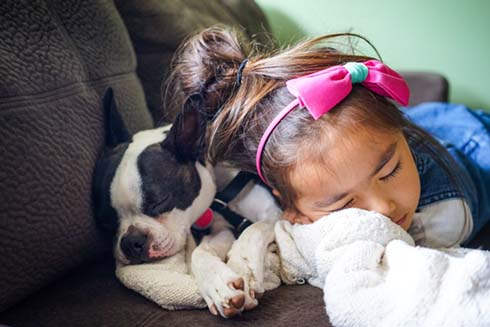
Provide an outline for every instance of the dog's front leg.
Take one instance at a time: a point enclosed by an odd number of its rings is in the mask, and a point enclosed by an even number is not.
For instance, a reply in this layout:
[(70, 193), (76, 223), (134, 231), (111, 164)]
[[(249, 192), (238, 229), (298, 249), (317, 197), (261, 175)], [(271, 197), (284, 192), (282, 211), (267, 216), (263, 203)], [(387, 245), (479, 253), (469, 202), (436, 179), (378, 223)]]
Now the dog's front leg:
[(225, 220), (220, 215), (215, 213), (215, 217), (211, 229), (211, 234), (204, 237), (198, 247), (193, 251), (192, 256), (191, 268), (201, 294), (206, 302), (210, 311), (215, 315), (221, 314), (225, 318), (231, 317), (241, 312), (245, 303), (244, 282), (242, 278), (223, 262), (232, 244), (235, 240), (234, 236)]
[(228, 256), (228, 266), (232, 268), (237, 274), (244, 278), (245, 304), (245, 309), (248, 310), (253, 308), (258, 305), (257, 299), (267, 290), (277, 288), (281, 283), (278, 270), (279, 264), (279, 256), (270, 250), (274, 247), (274, 225), (275, 221), (259, 221), (247, 228), (241, 235), (238, 240), (234, 242)]

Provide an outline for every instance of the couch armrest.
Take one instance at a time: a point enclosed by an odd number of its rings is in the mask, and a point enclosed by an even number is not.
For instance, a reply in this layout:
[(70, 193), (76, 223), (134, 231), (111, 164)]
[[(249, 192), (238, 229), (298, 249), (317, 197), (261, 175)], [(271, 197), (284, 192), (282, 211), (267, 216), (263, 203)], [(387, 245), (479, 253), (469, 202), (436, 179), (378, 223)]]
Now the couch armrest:
[(409, 103), (410, 106), (416, 105), (423, 102), (437, 101), (442, 102), (448, 102), (449, 86), (448, 80), (442, 75), (437, 73), (421, 72), (402, 72), (401, 74), (406, 80), (410, 88), (411, 92)]

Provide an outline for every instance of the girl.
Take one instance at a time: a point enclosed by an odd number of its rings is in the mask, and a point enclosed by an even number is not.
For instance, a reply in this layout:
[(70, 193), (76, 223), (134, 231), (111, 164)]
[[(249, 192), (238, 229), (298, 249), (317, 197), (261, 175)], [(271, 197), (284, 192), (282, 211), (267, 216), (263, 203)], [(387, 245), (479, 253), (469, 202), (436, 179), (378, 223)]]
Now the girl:
[(409, 232), (418, 244), (433, 247), (448, 247), (458, 245), (472, 238), (490, 218), (490, 116), (482, 112), (473, 112), (462, 106), (439, 104), (422, 105), (402, 112), (394, 104), (408, 105), (408, 86), (400, 75), (382, 63), (369, 57), (343, 53), (325, 45), (325, 41), (342, 35), (323, 36), (266, 56), (239, 38), (236, 33), (223, 28), (215, 27), (203, 31), (186, 42), (178, 52), (168, 94), (179, 95), (176, 101), (195, 93), (202, 93), (206, 109), (213, 121), (209, 141), (209, 152), (212, 162), (227, 161), (240, 169), (257, 172), (263, 181), (271, 187), (284, 211), (284, 217), (295, 223), (309, 223), (338, 210), (353, 207), (380, 212)]

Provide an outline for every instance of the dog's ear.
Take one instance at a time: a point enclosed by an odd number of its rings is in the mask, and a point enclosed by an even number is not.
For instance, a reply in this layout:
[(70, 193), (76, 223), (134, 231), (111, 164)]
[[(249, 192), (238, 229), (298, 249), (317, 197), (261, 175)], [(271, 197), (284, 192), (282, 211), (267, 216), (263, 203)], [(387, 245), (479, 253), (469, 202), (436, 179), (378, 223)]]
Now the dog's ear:
[(175, 154), (178, 160), (182, 162), (195, 161), (201, 157), (205, 147), (205, 143), (206, 125), (207, 121), (205, 116), (203, 113), (203, 99), (201, 95), (197, 94), (191, 96), (186, 100), (182, 110), (177, 116), (167, 136), (161, 145), (164, 148)]
[(110, 147), (114, 147), (121, 143), (130, 142), (132, 138), (131, 134), (127, 128), (121, 116), (120, 115), (116, 99), (115, 100), (113, 89), (109, 87), (106, 91), (103, 98), (104, 120), (105, 138), (106, 145)]

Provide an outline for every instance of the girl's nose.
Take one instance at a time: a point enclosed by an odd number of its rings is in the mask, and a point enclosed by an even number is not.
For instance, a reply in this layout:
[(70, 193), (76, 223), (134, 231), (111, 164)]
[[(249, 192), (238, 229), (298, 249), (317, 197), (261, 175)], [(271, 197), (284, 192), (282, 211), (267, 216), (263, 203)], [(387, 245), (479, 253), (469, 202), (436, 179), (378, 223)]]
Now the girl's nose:
[(373, 195), (370, 200), (369, 206), (369, 210), (371, 211), (375, 211), (391, 219), (394, 216), (392, 216), (396, 211), (396, 205), (394, 201), (388, 196), (380, 194), (373, 194)]

